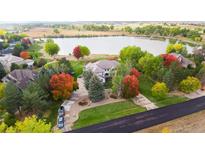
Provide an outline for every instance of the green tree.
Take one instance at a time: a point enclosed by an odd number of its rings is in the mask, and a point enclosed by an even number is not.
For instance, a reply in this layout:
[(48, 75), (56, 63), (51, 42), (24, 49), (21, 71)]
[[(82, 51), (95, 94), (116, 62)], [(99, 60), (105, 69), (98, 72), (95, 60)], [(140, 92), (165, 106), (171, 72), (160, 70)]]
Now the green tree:
[(53, 55), (57, 54), (58, 53), (60, 49), (58, 45), (52, 41), (50, 40), (48, 40), (45, 45), (45, 50), (48, 54), (52, 56)]
[(95, 75), (94, 74), (90, 80), (88, 94), (89, 92), (89, 97), (92, 102), (97, 102), (104, 99), (105, 98), (104, 87), (99, 78)]
[(11, 82), (9, 82), (6, 86), (4, 93), (4, 97), (0, 100), (0, 103), (6, 111), (12, 114), (15, 114), (16, 110), (17, 112), (18, 110), (21, 115), (21, 111), (20, 108), (22, 99), (20, 98), (22, 98), (22, 94), (20, 90)]
[(54, 29), (53, 32), (57, 34), (61, 33), (60, 32), (58, 29)]
[(89, 56), (90, 55), (90, 51), (88, 47), (84, 46), (80, 46), (80, 52), (82, 56)]
[(133, 31), (133, 30), (130, 26), (126, 26), (124, 29), (125, 33), (126, 32), (132, 33)]
[(158, 71), (163, 67), (163, 60), (160, 56), (156, 56), (156, 57), (151, 54), (146, 54), (146, 55), (139, 59), (139, 66), (144, 73), (149, 76), (153, 79), (156, 79), (158, 75)]
[(84, 71), (83, 74), (84, 84), (86, 89), (88, 90), (89, 88), (90, 80), (94, 74), (93, 73), (91, 70), (86, 70), (88, 71)]
[(29, 83), (29, 84), (23, 91), (22, 96), (22, 100), (21, 105), (22, 111), (26, 112), (27, 113), (40, 114), (48, 108), (48, 104), (46, 100), (44, 100), (48, 97), (47, 95), (44, 91), (39, 85), (34, 82), (33, 83)]
[(174, 75), (171, 70), (167, 70), (164, 75), (163, 77), (163, 81), (171, 91), (172, 90), (174, 89)]
[(122, 83), (124, 76), (128, 75), (129, 73), (130, 75), (130, 71), (132, 67), (129, 63), (120, 63), (122, 64), (118, 65), (118, 67), (117, 67), (112, 80), (112, 89), (113, 93), (118, 94), (116, 95), (121, 96), (122, 90)]
[(145, 52), (142, 51), (140, 47), (133, 46), (129, 46), (124, 48), (120, 51), (120, 59), (124, 64), (127, 60), (128, 61), (131, 63), (132, 67), (136, 67), (139, 59), (145, 55)]
[(11, 71), (18, 69), (21, 69), (21, 66), (15, 63), (12, 63), (10, 68), (10, 72)]
[(5, 75), (6, 77), (6, 72), (3, 65), (0, 63), (0, 81)]

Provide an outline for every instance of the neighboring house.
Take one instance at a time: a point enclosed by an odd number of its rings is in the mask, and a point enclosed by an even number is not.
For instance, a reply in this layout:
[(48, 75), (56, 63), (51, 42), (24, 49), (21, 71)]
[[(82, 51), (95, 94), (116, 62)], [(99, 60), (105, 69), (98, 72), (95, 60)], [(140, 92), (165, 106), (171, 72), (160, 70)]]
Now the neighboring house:
[(111, 77), (111, 71), (117, 67), (118, 63), (117, 61), (113, 60), (100, 60), (94, 63), (89, 63), (85, 66), (85, 70), (90, 70), (98, 76), (100, 80), (104, 83), (106, 82), (106, 79)]
[(22, 64), (27, 64), (28, 66), (28, 68), (32, 68), (34, 61), (29, 59), (25, 60), (19, 57), (11, 55), (12, 54), (7, 54), (5, 55), (1, 55), (0, 58), (0, 63), (4, 66), (5, 70), (10, 71), (10, 66), (11, 68), (12, 63), (19, 64), (19, 65)]
[(193, 53), (195, 55), (202, 55), (204, 58), (205, 60), (205, 48), (204, 50), (202, 46), (201, 46), (197, 48), (194, 48)]
[(4, 83), (12, 82), (18, 87), (21, 89), (25, 88), (30, 81), (34, 81), (38, 76), (39, 75), (35, 72), (31, 70), (27, 69), (17, 69), (19, 70), (15, 70), (6, 75), (2, 80)]
[(170, 54), (173, 55), (178, 59), (178, 60), (182, 67), (186, 68), (190, 66), (191, 68), (195, 68), (196, 66), (196, 64), (192, 61), (187, 58), (186, 58), (180, 54), (172, 53)]
[(0, 54), (12, 54), (14, 50), (14, 47), (12, 46), (9, 47), (5, 49), (2, 49), (0, 52)]

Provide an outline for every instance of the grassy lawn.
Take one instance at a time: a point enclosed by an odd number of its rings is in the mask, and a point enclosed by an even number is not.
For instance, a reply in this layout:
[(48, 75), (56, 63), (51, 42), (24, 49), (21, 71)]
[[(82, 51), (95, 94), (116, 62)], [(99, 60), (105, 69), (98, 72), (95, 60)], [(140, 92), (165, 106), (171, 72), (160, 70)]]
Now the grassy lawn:
[(104, 105), (93, 108), (92, 108), (85, 110), (80, 113), (79, 118), (75, 123), (73, 127), (75, 129), (80, 128), (91, 125), (107, 121), (121, 117), (129, 115), (140, 112), (146, 111), (147, 110), (143, 108), (134, 104), (132, 101), (128, 100), (126, 101), (120, 102)]
[(162, 100), (158, 100), (153, 97), (151, 91), (151, 89), (154, 84), (154, 82), (148, 78), (146, 76), (142, 75), (139, 80), (140, 80), (140, 92), (151, 101), (155, 103), (158, 107), (161, 107), (169, 105), (178, 103), (183, 102), (187, 100), (188, 100), (188, 99), (184, 97), (174, 96), (168, 96), (164, 99)]

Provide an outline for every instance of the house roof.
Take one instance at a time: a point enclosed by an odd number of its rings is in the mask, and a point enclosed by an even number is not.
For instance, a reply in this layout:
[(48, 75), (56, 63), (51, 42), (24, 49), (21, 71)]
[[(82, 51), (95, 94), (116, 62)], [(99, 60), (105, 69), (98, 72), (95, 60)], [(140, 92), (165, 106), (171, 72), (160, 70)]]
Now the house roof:
[(205, 56), (205, 48), (204, 50), (201, 46), (197, 48), (194, 48), (193, 53), (196, 55), (201, 55)]
[(114, 60), (100, 60), (94, 63), (89, 63), (86, 65), (86, 69), (90, 69), (94, 72), (96, 73), (100, 73), (104, 71), (106, 70), (104, 69), (110, 69), (115, 68), (118, 64), (118, 62)]
[(172, 53), (170, 54), (173, 55), (178, 59), (178, 60), (182, 66), (182, 67), (186, 67), (185, 68), (189, 66), (190, 64), (192, 68), (193, 66), (195, 69), (196, 65), (193, 61), (192, 61), (187, 58), (186, 58), (180, 54)]
[(11, 81), (15, 84), (20, 88), (25, 88), (27, 84), (31, 81), (32, 81), (36, 78), (38, 74), (35, 72), (31, 70), (27, 69), (17, 69), (19, 70), (15, 70), (13, 71), (3, 78), (3, 80), (7, 79)]
[(10, 67), (12, 63), (17, 63), (23, 61), (23, 59), (19, 57), (11, 55), (12, 54), (5, 54), (7, 55), (0, 56), (0, 63), (2, 63), (2, 65), (3, 65), (5, 69), (10, 70)]

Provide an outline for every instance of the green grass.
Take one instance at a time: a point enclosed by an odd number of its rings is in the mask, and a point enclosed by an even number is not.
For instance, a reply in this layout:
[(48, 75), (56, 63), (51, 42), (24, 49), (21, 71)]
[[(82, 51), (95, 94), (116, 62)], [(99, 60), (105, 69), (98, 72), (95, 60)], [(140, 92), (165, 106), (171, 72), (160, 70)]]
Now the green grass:
[(188, 100), (189, 99), (185, 97), (173, 96), (168, 96), (162, 100), (158, 100), (152, 96), (151, 89), (154, 84), (154, 82), (150, 79), (144, 75), (141, 75), (140, 79), (139, 77), (140, 85), (140, 93), (141, 93), (151, 101), (155, 103), (158, 107), (162, 107), (178, 103), (183, 102)]
[(80, 111), (79, 118), (75, 123), (73, 127), (75, 129), (84, 127), (95, 124), (107, 121), (121, 117), (129, 115), (136, 113), (145, 111), (146, 109), (143, 108), (134, 104), (132, 101), (128, 100), (126, 101), (120, 102), (104, 105), (93, 108), (87, 109), (81, 112)]

